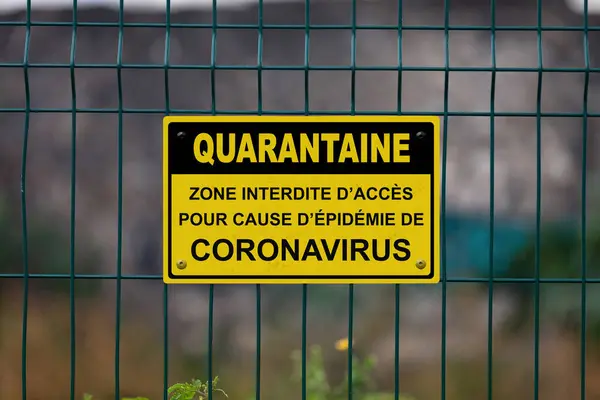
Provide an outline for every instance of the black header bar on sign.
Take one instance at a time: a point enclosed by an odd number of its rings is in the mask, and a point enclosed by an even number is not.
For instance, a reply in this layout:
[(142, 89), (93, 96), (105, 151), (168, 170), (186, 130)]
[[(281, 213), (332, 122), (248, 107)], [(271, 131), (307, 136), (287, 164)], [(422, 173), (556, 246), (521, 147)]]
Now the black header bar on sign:
[(169, 122), (167, 133), (168, 159), (168, 174), (410, 174), (434, 174), (434, 124), (430, 122), (292, 122)]

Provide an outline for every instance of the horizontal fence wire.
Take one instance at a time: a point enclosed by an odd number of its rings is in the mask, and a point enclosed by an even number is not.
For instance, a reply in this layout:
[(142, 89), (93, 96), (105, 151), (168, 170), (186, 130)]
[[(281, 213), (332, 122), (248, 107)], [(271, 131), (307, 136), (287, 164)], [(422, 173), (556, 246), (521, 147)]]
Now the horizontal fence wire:
[[(68, 274), (34, 273), (26, 274), (18, 273), (3, 273), (1, 278), (16, 279), (52, 279), (61, 280), (65, 279), (86, 280), (113, 280), (117, 279), (126, 280), (163, 280), (162, 275), (150, 275), (140, 274), (130, 275), (124, 274), (120, 275), (114, 274), (76, 274), (72, 276)], [(452, 283), (484, 283), (488, 282), (501, 283), (535, 283), (537, 282), (551, 284), (580, 284), (584, 283), (589, 284), (596, 284), (600, 283), (600, 278), (593, 278), (587, 277), (583, 278), (545, 278), (541, 277), (538, 279), (534, 277), (530, 278), (515, 278), (495, 277), (491, 278), (477, 277), (447, 277), (444, 281)]]

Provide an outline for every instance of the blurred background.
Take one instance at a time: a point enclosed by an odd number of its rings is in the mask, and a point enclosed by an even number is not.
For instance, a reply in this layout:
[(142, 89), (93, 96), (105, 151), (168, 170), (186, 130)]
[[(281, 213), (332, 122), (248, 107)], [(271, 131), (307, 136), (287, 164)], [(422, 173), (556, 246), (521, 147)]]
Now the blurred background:
[[(582, 219), (586, 212), (586, 278), (600, 277), (600, 237), (598, 219), (599, 82), (594, 72), (600, 56), (599, 18), (590, 15), (586, 42), (583, 33), (584, 18), (560, 0), (495, 0), (495, 13), (485, 0), (450, 0), (411, 0), (356, 0), (356, 24), (397, 28), (356, 30), (356, 66), (381, 66), (390, 70), (311, 70), (306, 76), (303, 70), (261, 70), (260, 74), (249, 66), (304, 66), (306, 50), (312, 66), (350, 67), (352, 51), (352, 2), (344, 0), (301, 1), (265, 2), (262, 14), (254, 3), (222, 6), (214, 16), (209, 3), (175, 2), (170, 23), (207, 25), (170, 27), (168, 62), (190, 68), (165, 69), (165, 14), (155, 2), (126, 2), (121, 44), (118, 12), (95, 1), (74, 13), (79, 24), (73, 35), (74, 12), (65, 3), (51, 10), (38, 0), (28, 36), (22, 4), (4, 2), (0, 19), (0, 399), (22, 399), (21, 361), (24, 296), (24, 244), (30, 273), (63, 274), (103, 274), (144, 275), (146, 279), (122, 279), (119, 292), (116, 279), (64, 279), (30, 279), (27, 294), (27, 399), (70, 399), (70, 370), (75, 368), (75, 399), (91, 392), (98, 399), (115, 399), (115, 364), (120, 366), (120, 395), (162, 398), (165, 368), (164, 344), (168, 351), (167, 383), (208, 376), (209, 288), (202, 286), (164, 287), (161, 280), (161, 118), (168, 111), (196, 113), (277, 111), (350, 112), (355, 77), (355, 111), (449, 114), (443, 130), (447, 143), (445, 245), (446, 283), (434, 286), (356, 286), (353, 293), (354, 352), (359, 356), (375, 355), (372, 393), (394, 393), (395, 319), (399, 317), (400, 392), (415, 399), (531, 399), (563, 399), (581, 397), (582, 384), (588, 399), (600, 399), (600, 291), (595, 283), (582, 285)], [(257, 287), (224, 285), (214, 287), (212, 371), (232, 399), (254, 399), (256, 381)], [(261, 286), (261, 399), (301, 399), (291, 354), (302, 346), (302, 286)], [(335, 341), (348, 335), (349, 295), (348, 286), (309, 286), (307, 292), (307, 345), (320, 345), (330, 385), (342, 383), (347, 363), (346, 353), (335, 350)], [(536, 215), (540, 212), (539, 258), (540, 274), (538, 313), (535, 305)], [(119, 132), (122, 136), (123, 207), (122, 232), (119, 236)], [(299, 25), (299, 29), (264, 29), (260, 50), (258, 29), (238, 27), (258, 24)], [(539, 369), (536, 373), (535, 315), (539, 315)], [(212, 21), (229, 26), (218, 30), (213, 56)], [(329, 29), (311, 29), (305, 48), (306, 21)], [(22, 213), (26, 205), (27, 233), (23, 232)], [(114, 68), (117, 61), (138, 67)], [(119, 359), (115, 360), (117, 336), (120, 342)], [(538, 35), (538, 17), (546, 30)], [(22, 186), (22, 165), (26, 160), (26, 175)], [(226, 69), (210, 71), (211, 62)], [(509, 283), (507, 278), (522, 278), (521, 283)], [(587, 201), (581, 201), (585, 181)], [(444, 32), (445, 21), (454, 29)]]

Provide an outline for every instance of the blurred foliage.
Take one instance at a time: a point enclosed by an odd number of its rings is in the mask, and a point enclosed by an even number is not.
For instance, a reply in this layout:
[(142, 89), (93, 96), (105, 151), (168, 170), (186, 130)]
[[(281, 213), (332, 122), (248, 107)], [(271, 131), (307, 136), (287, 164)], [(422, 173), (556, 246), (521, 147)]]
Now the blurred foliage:
[[(536, 292), (536, 284), (531, 282), (519, 282), (510, 284), (511, 291), (517, 296), (517, 311), (510, 324), (511, 328), (518, 330), (538, 316), (542, 322), (547, 321), (558, 325), (564, 330), (574, 333), (581, 332), (583, 317), (582, 311), (583, 246), (583, 230), (567, 223), (547, 225), (540, 230), (539, 243), (536, 235), (532, 235), (526, 242), (521, 251), (516, 254), (503, 277), (533, 279), (539, 274), (539, 278), (551, 280), (539, 284), (539, 312), (537, 316), (534, 308)], [(590, 278), (600, 278), (600, 219), (595, 216), (588, 219), (585, 237), (586, 266), (585, 277)], [(600, 339), (600, 291), (597, 284), (587, 284), (585, 293), (586, 303), (586, 330), (588, 335), (595, 340)], [(563, 282), (569, 279), (573, 282)]]
[[(29, 273), (57, 274), (69, 273), (70, 265), (70, 240), (68, 236), (63, 234), (54, 221), (47, 219), (41, 222), (29, 220), (27, 224), (27, 233)], [(20, 212), (14, 212), (19, 209), (0, 196), (0, 226), (13, 228), (0, 230), (0, 274), (23, 273), (24, 257), (23, 251), (24, 239)], [(63, 293), (70, 293), (69, 279), (36, 279), (30, 283), (37, 289)], [(88, 245), (77, 243), (77, 273), (88, 273), (92, 270), (94, 255)], [(74, 293), (78, 296), (84, 295), (89, 296), (96, 294), (99, 288), (99, 280), (85, 280), (77, 279)], [(9, 280), (3, 280), (6, 285)]]
[[(305, 376), (306, 382), (307, 400), (341, 400), (349, 398), (348, 391), (351, 387), (353, 398), (359, 400), (391, 400), (395, 398), (394, 393), (381, 393), (376, 391), (372, 376), (372, 372), (376, 364), (375, 356), (370, 355), (362, 359), (354, 355), (352, 365), (352, 382), (350, 386), (348, 373), (344, 373), (344, 380), (338, 385), (332, 385), (329, 381), (325, 368), (325, 363), (321, 347), (316, 345), (310, 347), (306, 355), (306, 371)], [(302, 379), (302, 369), (303, 363), (301, 351), (296, 351), (291, 355), (294, 362), (294, 372), (293, 379), (299, 383)], [(347, 350), (348, 342), (343, 339), (336, 343), (336, 350), (341, 351)], [(400, 395), (399, 400), (415, 400), (411, 397)]]

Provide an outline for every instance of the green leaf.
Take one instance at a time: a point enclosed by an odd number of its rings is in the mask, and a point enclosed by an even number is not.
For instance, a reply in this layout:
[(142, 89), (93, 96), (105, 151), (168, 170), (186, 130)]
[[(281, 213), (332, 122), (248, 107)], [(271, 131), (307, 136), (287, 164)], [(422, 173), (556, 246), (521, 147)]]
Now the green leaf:
[(196, 380), (194, 380), (193, 383), (177, 383), (173, 385), (168, 389), (168, 393), (170, 396), (171, 400), (193, 400), (196, 395), (197, 390), (196, 385)]

